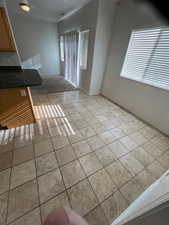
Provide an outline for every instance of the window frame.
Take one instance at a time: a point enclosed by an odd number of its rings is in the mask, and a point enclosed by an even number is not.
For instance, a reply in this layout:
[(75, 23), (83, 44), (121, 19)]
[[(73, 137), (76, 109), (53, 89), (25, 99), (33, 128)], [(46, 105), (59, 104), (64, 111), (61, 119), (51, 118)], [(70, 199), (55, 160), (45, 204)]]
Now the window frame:
[[(133, 29), (131, 32), (128, 43), (127, 50), (126, 48), (125, 54), (121, 68), (120, 74), (120, 78), (129, 80), (137, 82), (141, 84), (147, 85), (155, 88), (161, 89), (167, 91), (169, 91), (169, 85), (168, 87), (164, 87), (163, 85), (153, 83), (146, 81), (142, 78), (143, 79), (138, 79), (130, 77), (129, 77), (122, 75), (122, 71), (124, 66), (126, 57), (127, 57), (127, 53), (129, 48), (130, 41), (132, 36), (132, 33), (135, 32), (144, 31), (154, 29), (154, 30), (157, 29), (169, 29), (169, 27), (167, 26), (159, 26), (157, 27), (144, 27), (137, 29)], [(144, 73), (143, 78), (145, 75)]]

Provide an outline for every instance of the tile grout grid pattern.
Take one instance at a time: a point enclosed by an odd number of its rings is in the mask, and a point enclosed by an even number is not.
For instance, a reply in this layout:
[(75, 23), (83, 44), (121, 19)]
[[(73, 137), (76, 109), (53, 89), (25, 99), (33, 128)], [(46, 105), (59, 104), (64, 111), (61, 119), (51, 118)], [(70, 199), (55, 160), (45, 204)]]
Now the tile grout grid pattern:
[(79, 91), (66, 92), (46, 95), (41, 95), (35, 92), (33, 97), (37, 123), (3, 131), (0, 132), (0, 225), (19, 225), (23, 224), (32, 225), (32, 224), (41, 225), (44, 221), (49, 212), (58, 207), (71, 207), (88, 221), (92, 225), (107, 225), (112, 223), (114, 219), (152, 183), (157, 179), (168, 169), (169, 161), (169, 138), (158, 131), (139, 120), (130, 114), (101, 96), (88, 96)]

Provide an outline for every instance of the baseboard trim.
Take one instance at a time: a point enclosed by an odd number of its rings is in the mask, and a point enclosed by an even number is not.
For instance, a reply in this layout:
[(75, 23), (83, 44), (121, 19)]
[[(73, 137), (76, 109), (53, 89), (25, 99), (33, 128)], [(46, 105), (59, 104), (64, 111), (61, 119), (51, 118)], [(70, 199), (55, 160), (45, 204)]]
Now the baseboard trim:
[(149, 126), (154, 129), (166, 136), (169, 137), (169, 135), (166, 133), (162, 131), (158, 128), (157, 128), (153, 125), (141, 118), (134, 113), (129, 110), (123, 106), (113, 100), (106, 96), (102, 94), (99, 95), (101, 96), (108, 100), (119, 107), (123, 110), (127, 112), (136, 117), (136, 118)]

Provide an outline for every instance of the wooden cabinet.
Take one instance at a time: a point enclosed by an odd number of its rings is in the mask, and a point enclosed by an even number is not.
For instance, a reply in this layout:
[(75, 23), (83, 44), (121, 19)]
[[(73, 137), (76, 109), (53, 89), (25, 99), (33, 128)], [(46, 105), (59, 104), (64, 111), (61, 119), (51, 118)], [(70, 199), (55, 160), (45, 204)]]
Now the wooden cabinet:
[(34, 114), (32, 101), (30, 89), (26, 88), (22, 87), (24, 88), (16, 88), (0, 89), (0, 126), (9, 128), (13, 128), (33, 123), (35, 123), (35, 118)]
[(12, 35), (8, 21), (5, 10), (4, 8), (0, 8), (0, 52), (6, 52), (4, 51), (9, 52), (17, 51), (15, 49), (15, 46)]

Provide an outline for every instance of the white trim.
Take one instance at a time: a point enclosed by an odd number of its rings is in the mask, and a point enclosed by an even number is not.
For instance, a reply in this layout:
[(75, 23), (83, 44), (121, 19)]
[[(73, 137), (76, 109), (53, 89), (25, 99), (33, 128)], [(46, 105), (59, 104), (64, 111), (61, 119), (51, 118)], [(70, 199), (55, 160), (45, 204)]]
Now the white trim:
[(151, 26), (147, 27), (144, 27), (136, 29), (133, 29), (132, 32), (141, 31), (145, 30), (158, 29), (162, 29), (160, 28), (164, 29), (162, 28), (167, 28), (169, 27), (162, 25), (164, 26), (160, 26), (154, 27), (155, 26), (149, 27)]
[(168, 201), (169, 201), (169, 188), (168, 190), (169, 184), (169, 169), (163, 176), (152, 184), (144, 193), (140, 195), (140, 197), (135, 200), (112, 224), (113, 225), (122, 225), (137, 218), (138, 217), (142, 216), (144, 219), (145, 215), (146, 214), (147, 214), (152, 210), (160, 206)]

